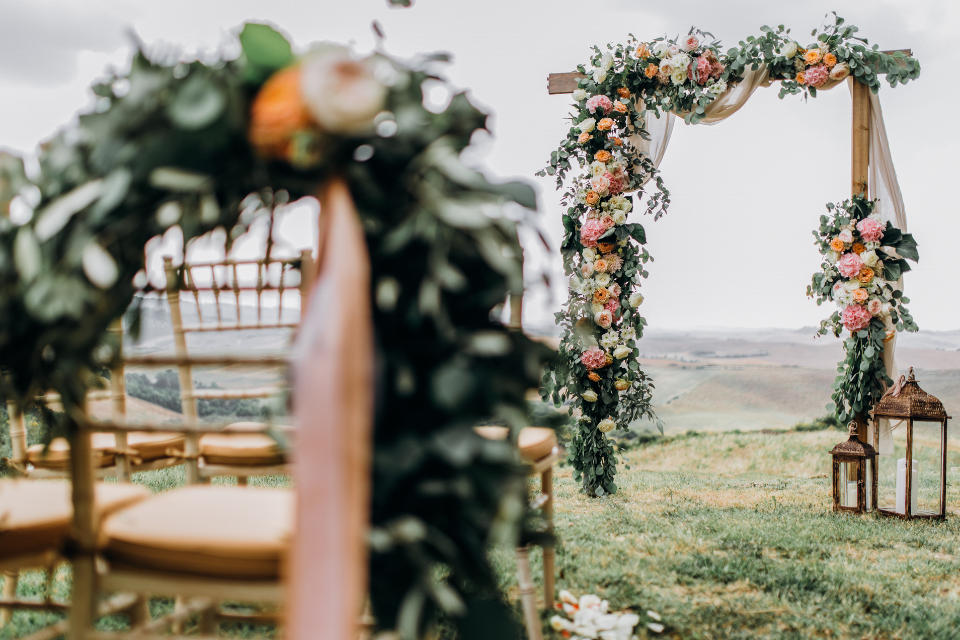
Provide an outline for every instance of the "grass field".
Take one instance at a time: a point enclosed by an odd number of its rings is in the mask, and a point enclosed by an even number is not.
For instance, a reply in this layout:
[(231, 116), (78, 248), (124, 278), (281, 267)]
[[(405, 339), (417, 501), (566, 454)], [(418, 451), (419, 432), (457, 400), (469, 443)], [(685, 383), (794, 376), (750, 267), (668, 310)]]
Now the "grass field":
[[(666, 629), (650, 638), (960, 638), (960, 518), (953, 514), (941, 523), (835, 515), (830, 509), (829, 449), (845, 435), (834, 430), (769, 434), (731, 432), (680, 436), (647, 442), (626, 453), (631, 469), (622, 472), (616, 497), (589, 499), (578, 492), (567, 467), (557, 469), (558, 588), (601, 595), (617, 608), (632, 608), (644, 617), (647, 610), (658, 612)], [(512, 550), (492, 551), (505, 590), (513, 602), (518, 601)], [(145, 473), (139, 480), (158, 492), (181, 484), (180, 470)], [(0, 631), (0, 639), (7, 640), (35, 629), (40, 619), (18, 613), (14, 625)], [(957, 507), (960, 488), (960, 453), (951, 451), (948, 502)], [(235, 628), (225, 631), (230, 637), (272, 637), (272, 628)], [(39, 574), (26, 575), (20, 593), (36, 593), (40, 584)], [(68, 597), (69, 571), (60, 570), (57, 583), (58, 597)], [(155, 613), (170, 608), (170, 600), (154, 601)], [(535, 576), (540, 570), (538, 553), (533, 553)], [(114, 628), (123, 622), (107, 619), (105, 628)], [(284, 485), (284, 479), (267, 479), (270, 485)]]

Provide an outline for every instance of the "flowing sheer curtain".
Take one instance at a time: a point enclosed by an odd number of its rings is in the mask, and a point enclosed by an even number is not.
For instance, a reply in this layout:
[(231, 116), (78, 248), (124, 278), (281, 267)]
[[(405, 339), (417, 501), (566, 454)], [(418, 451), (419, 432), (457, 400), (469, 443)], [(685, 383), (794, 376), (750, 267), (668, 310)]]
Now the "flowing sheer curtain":
[[(903, 232), (907, 232), (905, 208), (887, 138), (883, 115), (878, 96), (870, 92), (871, 111), (868, 180), (868, 198), (878, 199), (877, 210), (884, 219)], [(746, 70), (742, 81), (719, 96), (706, 108), (700, 123), (711, 125), (716, 124), (730, 117), (742, 108), (758, 88), (771, 86), (774, 81), (770, 79), (767, 65), (760, 65), (757, 70)], [(661, 115), (659, 119), (651, 111), (645, 111), (644, 120), (650, 139), (646, 140), (635, 133), (627, 138), (628, 142), (649, 156), (655, 166), (659, 167), (671, 138), (676, 117), (685, 117), (686, 113)], [(899, 372), (895, 362), (896, 332), (884, 342), (883, 362), (888, 375), (895, 381), (899, 378)], [(889, 420), (880, 421), (879, 447), (881, 456), (893, 454), (892, 426)], [(819, 91), (828, 90), (843, 82), (830, 80)], [(873, 442), (873, 424), (868, 430), (868, 440)], [(903, 290), (902, 276), (897, 282), (897, 288)], [(852, 94), (852, 76), (847, 82)], [(644, 184), (650, 179), (645, 177)]]

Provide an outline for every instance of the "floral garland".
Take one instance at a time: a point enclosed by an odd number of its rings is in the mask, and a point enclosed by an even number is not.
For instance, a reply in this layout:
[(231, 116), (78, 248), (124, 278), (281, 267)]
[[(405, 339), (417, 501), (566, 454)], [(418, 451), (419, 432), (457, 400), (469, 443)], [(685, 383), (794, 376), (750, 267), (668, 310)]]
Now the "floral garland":
[[(614, 494), (617, 456), (606, 434), (615, 429), (625, 429), (632, 421), (646, 416), (659, 424), (650, 402), (653, 384), (639, 367), (637, 343), (646, 323), (635, 308), (644, 300), (638, 289), (648, 273), (644, 267), (651, 258), (642, 225), (627, 221), (634, 206), (629, 192), (642, 193), (648, 179), (655, 187), (646, 195), (646, 213), (657, 219), (668, 210), (671, 196), (651, 159), (630, 141), (635, 135), (649, 140), (644, 118), (668, 113), (681, 114), (688, 124), (700, 123), (710, 103), (743, 80), (745, 71), (766, 65), (770, 77), (781, 82), (780, 97), (801, 92), (812, 97), (829, 81), (839, 81), (851, 75), (877, 92), (881, 70), (892, 87), (920, 76), (919, 62), (899, 52), (889, 56), (855, 35), (858, 29), (837, 16), (812, 34), (815, 41), (802, 48), (785, 27), (762, 27), (760, 37), (751, 36), (724, 53), (713, 35), (692, 28), (684, 38), (662, 38), (641, 42), (631, 36), (626, 44), (608, 44), (606, 52), (594, 46), (590, 64), (577, 67), (586, 77), (578, 81), (570, 129), (560, 147), (551, 153), (549, 165), (536, 175), (553, 175), (562, 194), (564, 236), (561, 246), (570, 292), (567, 307), (555, 317), (562, 333), (558, 361), (544, 372), (540, 396), (558, 406), (568, 400), (578, 428), (568, 449), (575, 478), (589, 495)], [(576, 161), (577, 175), (569, 175)]]
[(902, 232), (883, 220), (875, 210), (875, 203), (859, 197), (835, 205), (827, 204), (830, 215), (821, 216), (819, 230), (814, 232), (823, 260), (820, 271), (814, 274), (806, 295), (817, 299), (817, 304), (833, 301), (839, 309), (820, 324), (819, 336), (831, 332), (838, 337), (845, 328), (851, 335), (845, 342), (846, 358), (839, 365), (832, 398), (839, 419), (844, 422), (869, 410), (892, 381), (886, 373), (882, 360), (885, 340), (893, 336), (895, 331), (917, 331), (918, 327), (905, 306), (910, 300), (903, 296), (896, 281), (911, 268), (906, 259), (918, 261), (917, 245), (911, 234)]

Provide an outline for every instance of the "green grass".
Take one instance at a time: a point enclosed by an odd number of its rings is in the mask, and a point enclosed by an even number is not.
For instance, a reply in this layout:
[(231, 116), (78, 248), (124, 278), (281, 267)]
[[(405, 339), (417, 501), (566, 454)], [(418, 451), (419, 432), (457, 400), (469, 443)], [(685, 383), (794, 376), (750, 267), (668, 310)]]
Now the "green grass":
[[(557, 468), (556, 505), (558, 586), (578, 594), (597, 593), (619, 608), (659, 612), (667, 630), (650, 638), (898, 638), (960, 638), (960, 519), (952, 512), (944, 523), (835, 515), (831, 509), (828, 450), (846, 435), (833, 429), (766, 434), (750, 433), (689, 434), (660, 439), (641, 439), (625, 454), (631, 469), (621, 471), (619, 495), (601, 500), (579, 494), (567, 467)], [(512, 602), (518, 601), (512, 550), (500, 549), (491, 552), (505, 591)], [(181, 468), (139, 475), (136, 480), (160, 492), (182, 484)], [(12, 628), (0, 630), (0, 640), (6, 640), (39, 628), (38, 616), (19, 613)], [(272, 637), (272, 627), (223, 629), (231, 637)], [(948, 505), (956, 505), (960, 495), (960, 469), (948, 473)], [(20, 594), (37, 596), (41, 585), (40, 574), (29, 573)], [(68, 597), (69, 571), (61, 568), (56, 585), (58, 598)], [(290, 486), (285, 478), (251, 479), (251, 485)], [(170, 609), (170, 600), (153, 601), (154, 615)], [(951, 451), (947, 468), (960, 468), (960, 452)], [(118, 618), (101, 622), (107, 629), (123, 625)], [(540, 554), (534, 551), (534, 574), (540, 576)], [(560, 638), (547, 629), (546, 638)]]

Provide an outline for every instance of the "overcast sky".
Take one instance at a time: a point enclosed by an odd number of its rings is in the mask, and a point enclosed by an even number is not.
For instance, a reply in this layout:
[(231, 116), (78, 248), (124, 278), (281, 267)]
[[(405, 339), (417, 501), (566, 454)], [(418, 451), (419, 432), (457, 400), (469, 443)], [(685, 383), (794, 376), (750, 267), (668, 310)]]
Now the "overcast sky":
[[(318, 40), (349, 42), (364, 51), (375, 46), (370, 22), (378, 20), (386, 34), (386, 50), (401, 57), (441, 49), (455, 56), (447, 74), (456, 86), (470, 88), (473, 101), (492, 113), (493, 137), (474, 161), (496, 175), (533, 181), (539, 188), (542, 222), (558, 247), (560, 234), (558, 197), (550, 180), (533, 177), (568, 128), (569, 96), (547, 96), (546, 74), (570, 70), (588, 58), (590, 45), (625, 41), (629, 32), (642, 39), (685, 33), (692, 24), (715, 35), (728, 47), (765, 25), (787, 24), (803, 45), (828, 10), (836, 10), (884, 49), (912, 48), (924, 68), (919, 82), (880, 91), (892, 151), (906, 204), (910, 230), (919, 242), (922, 263), (905, 278), (910, 307), (921, 329), (960, 329), (956, 257), (960, 221), (953, 195), (960, 154), (959, 125), (950, 108), (960, 99), (956, 70), (946, 69), (956, 58), (956, 34), (960, 29), (960, 4), (954, 0), (851, 0), (788, 2), (768, 0), (689, 1), (681, 3), (628, 0), (418, 0), (412, 9), (389, 9), (384, 0), (250, 2), (242, 0), (32, 0), (25, 2), (0, 1), (0, 146), (26, 154), (89, 103), (88, 85), (108, 65), (125, 66), (130, 54), (128, 31), (149, 43), (166, 43), (189, 50), (216, 49), (244, 19), (265, 20), (281, 26), (301, 47)], [(843, 85), (807, 103), (796, 97), (778, 100), (776, 88), (762, 90), (734, 117), (713, 127), (678, 125), (661, 168), (674, 200), (669, 214), (657, 222), (634, 214), (645, 225), (654, 263), (643, 289), (645, 315), (653, 328), (730, 327), (797, 327), (814, 325), (829, 312), (805, 297), (805, 288), (819, 261), (811, 233), (827, 202), (850, 197), (850, 96)], [(531, 325), (548, 325), (566, 290), (558, 276), (554, 292), (528, 295), (524, 321)], [(540, 268), (560, 274), (559, 253), (528, 255), (530, 276)], [(309, 214), (301, 213), (286, 223), (289, 230), (306, 225)]]

